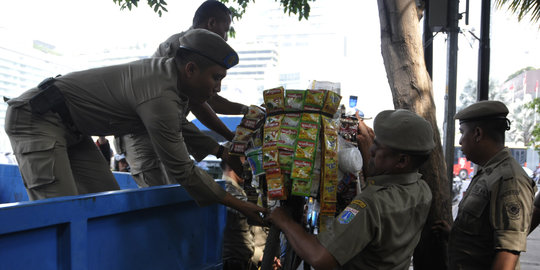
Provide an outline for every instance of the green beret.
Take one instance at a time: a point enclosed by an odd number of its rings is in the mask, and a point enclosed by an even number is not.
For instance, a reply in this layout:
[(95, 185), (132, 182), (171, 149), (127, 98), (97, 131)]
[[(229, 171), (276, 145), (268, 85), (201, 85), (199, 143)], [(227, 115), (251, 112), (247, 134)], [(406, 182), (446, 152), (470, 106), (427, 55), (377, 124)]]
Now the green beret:
[(221, 66), (228, 69), (238, 64), (239, 60), (238, 54), (226, 42), (223, 38), (216, 34), (205, 29), (194, 29), (186, 32), (183, 36), (179, 38), (180, 46), (180, 50), (187, 50), (203, 56), (211, 60)]
[(374, 121), (374, 131), (377, 141), (394, 149), (405, 151), (429, 154), (435, 146), (432, 127), (430, 123), (412, 111), (401, 109), (396, 110), (388, 110), (380, 112), (376, 117)]
[(460, 111), (456, 114), (454, 118), (460, 120), (460, 123), (464, 122), (473, 121), (493, 119), (499, 118), (501, 119), (505, 119), (509, 112), (509, 111), (505, 104), (499, 101), (492, 101), (484, 100), (471, 105)]

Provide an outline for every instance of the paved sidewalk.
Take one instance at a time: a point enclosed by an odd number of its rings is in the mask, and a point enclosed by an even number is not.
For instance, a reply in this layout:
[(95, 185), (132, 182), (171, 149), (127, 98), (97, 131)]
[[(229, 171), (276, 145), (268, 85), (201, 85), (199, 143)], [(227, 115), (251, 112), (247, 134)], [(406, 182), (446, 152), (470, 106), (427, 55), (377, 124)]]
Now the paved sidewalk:
[(521, 270), (535, 270), (540, 269), (540, 229), (538, 226), (535, 231), (534, 231), (528, 236), (527, 245), (527, 252), (522, 253), (520, 260), (521, 264)]

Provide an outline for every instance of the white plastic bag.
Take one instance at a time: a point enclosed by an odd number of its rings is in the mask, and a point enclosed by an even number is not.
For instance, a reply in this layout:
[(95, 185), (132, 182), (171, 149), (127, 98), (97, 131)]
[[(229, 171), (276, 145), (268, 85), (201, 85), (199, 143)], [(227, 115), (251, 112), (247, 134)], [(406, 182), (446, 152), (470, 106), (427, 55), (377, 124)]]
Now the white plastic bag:
[(363, 159), (361, 154), (358, 148), (344, 139), (339, 135), (338, 144), (338, 164), (339, 170), (345, 173), (356, 174), (362, 170), (363, 163)]

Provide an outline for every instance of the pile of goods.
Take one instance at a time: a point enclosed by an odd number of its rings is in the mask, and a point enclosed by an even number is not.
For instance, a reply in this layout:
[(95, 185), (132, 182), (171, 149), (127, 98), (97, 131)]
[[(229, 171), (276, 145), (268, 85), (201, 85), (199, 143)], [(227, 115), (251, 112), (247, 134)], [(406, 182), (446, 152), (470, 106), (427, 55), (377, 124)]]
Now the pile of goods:
[(348, 142), (342, 138), (347, 135), (352, 143), (356, 138), (354, 122), (348, 121), (343, 122), (339, 110), (341, 96), (334, 91), (321, 89), (301, 90), (285, 90), (283, 86), (263, 91), (264, 101), (263, 108), (252, 105), (238, 127), (230, 149), (230, 154), (246, 156), (251, 168), (251, 172), (254, 177), (251, 185), (265, 191), (265, 197), (270, 201), (284, 201), (294, 196), (310, 197), (309, 202), (317, 201), (316, 208), (321, 217), (333, 217), (340, 209), (336, 208), (338, 201), (337, 189), (344, 173), (340, 171), (338, 164), (338, 152), (345, 143), (351, 148), (359, 152), (355, 145)]

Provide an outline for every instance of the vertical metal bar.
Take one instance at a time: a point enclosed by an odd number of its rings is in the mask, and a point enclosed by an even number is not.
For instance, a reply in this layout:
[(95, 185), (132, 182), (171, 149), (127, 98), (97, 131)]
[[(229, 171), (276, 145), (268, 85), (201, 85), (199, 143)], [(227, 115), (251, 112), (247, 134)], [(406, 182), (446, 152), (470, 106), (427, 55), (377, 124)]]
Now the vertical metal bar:
[[(444, 151), (447, 170), (447, 175), (449, 180), (453, 179), (454, 148), (455, 132), (455, 122), (454, 117), (456, 110), (456, 92), (457, 70), (457, 57), (459, 26), (458, 24), (459, 20), (459, 0), (451, 0), (447, 3), (449, 4), (448, 15), (449, 21), (447, 51), (447, 70), (445, 115), (445, 130)], [(451, 190), (452, 185), (452, 181), (449, 181), (449, 190)]]
[(485, 100), (489, 100), (489, 84), (490, 62), (490, 12), (491, 8), (490, 4), (490, 0), (482, 0), (481, 15), (481, 33), (478, 58), (478, 67), (477, 90), (477, 101)]

